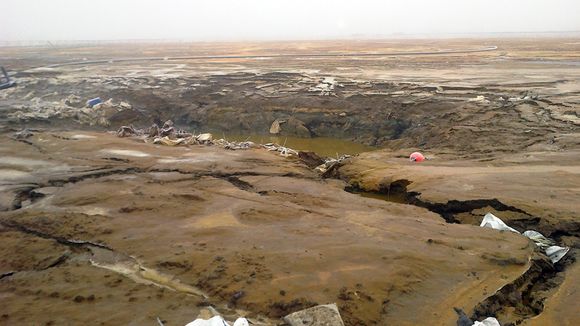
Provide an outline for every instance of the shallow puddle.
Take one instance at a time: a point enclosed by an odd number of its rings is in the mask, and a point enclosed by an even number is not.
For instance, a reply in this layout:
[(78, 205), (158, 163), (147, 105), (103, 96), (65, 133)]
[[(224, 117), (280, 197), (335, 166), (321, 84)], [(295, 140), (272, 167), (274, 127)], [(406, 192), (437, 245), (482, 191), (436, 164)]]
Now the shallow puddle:
[(354, 194), (360, 195), (361, 197), (370, 198), (387, 201), (397, 203), (404, 204), (408, 204), (408, 197), (405, 193), (395, 192), (391, 194), (387, 194), (371, 192), (359, 191), (348, 191)]
[(274, 143), (288, 147), (300, 151), (312, 151), (322, 156), (335, 157), (344, 154), (352, 155), (364, 152), (375, 150), (376, 148), (374, 147), (340, 139), (324, 137), (306, 138), (280, 136), (260, 135), (236, 135), (224, 134), (226, 135), (214, 134), (215, 138), (224, 138), (229, 141), (250, 141), (261, 144)]

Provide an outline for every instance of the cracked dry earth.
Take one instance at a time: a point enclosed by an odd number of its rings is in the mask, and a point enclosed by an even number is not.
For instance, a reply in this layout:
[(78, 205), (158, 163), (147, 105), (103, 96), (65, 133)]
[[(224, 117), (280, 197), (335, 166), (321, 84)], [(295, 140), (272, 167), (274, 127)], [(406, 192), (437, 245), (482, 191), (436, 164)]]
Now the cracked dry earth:
[(389, 324), (410, 325), (429, 321), (440, 325), (453, 324), (456, 318), (451, 306), (474, 308), (499, 289), (517, 280), (534, 265), (534, 245), (521, 236), (467, 225), (451, 224), (427, 209), (361, 197), (344, 191), (345, 183), (334, 179), (322, 179), (298, 161), (286, 159), (265, 150), (229, 151), (212, 146), (164, 147), (103, 133), (41, 132), (23, 142), (2, 136), (2, 211), (0, 218), (2, 241), (0, 293), (4, 302), (2, 324), (152, 324), (158, 315), (168, 325), (181, 325), (194, 319), (201, 307), (211, 305), (225, 315), (246, 314), (256, 323), (277, 324), (280, 316), (316, 304), (336, 302), (347, 325)]

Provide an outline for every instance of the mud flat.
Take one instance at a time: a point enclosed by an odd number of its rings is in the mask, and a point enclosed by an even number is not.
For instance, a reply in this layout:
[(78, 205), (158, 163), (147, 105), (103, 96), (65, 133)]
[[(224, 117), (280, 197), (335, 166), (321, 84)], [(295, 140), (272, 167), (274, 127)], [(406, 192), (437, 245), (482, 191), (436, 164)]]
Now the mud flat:
[[(177, 56), (339, 51), (356, 46), (348, 42), (168, 45), (162, 51), (152, 45), (51, 49), (2, 48), (0, 52), (17, 74), (18, 87), (0, 92), (0, 269), (0, 295), (3, 299), (2, 324), (155, 324), (157, 316), (167, 325), (184, 325), (209, 305), (227, 317), (246, 315), (256, 324), (281, 324), (280, 316), (316, 305), (336, 302), (346, 325), (454, 325), (457, 318), (453, 307), (463, 308), (472, 318), (496, 316), (502, 324), (573, 325), (578, 309), (578, 246), (580, 182), (579, 145), (580, 67), (568, 63), (578, 61), (579, 43), (572, 40), (504, 40), (390, 41), (355, 43), (360, 51), (395, 52), (498, 45), (497, 51), (437, 56), (250, 60), (245, 58), (145, 63), (134, 62), (32, 69), (65, 61), (94, 60), (115, 56)], [(261, 149), (231, 151), (214, 146), (161, 146), (104, 132), (130, 123), (142, 128), (168, 119), (187, 131), (239, 134), (238, 140), (269, 141), (272, 122), (283, 121), (276, 139), (294, 141), (329, 156), (350, 151), (359, 154), (345, 161), (330, 178), (324, 178), (298, 160)], [(554, 266), (526, 237), (477, 226), (486, 212), (492, 212), (519, 231), (534, 229), (573, 249)], [(407, 154), (419, 148), (431, 159), (421, 164), (409, 163)], [(95, 108), (84, 108), (86, 99), (99, 96), (106, 102)], [(15, 138), (15, 132), (27, 126), (31, 134)]]
[[(248, 310), (252, 316), (276, 319), (289, 312), (316, 304), (337, 301), (347, 323), (412, 323), (435, 319), (445, 324), (455, 318), (452, 309), (432, 309), (433, 304), (473, 306), (495, 290), (516, 279), (528, 266), (534, 248), (521, 237), (470, 226), (448, 224), (437, 215), (415, 206), (391, 204), (346, 193), (338, 180), (323, 180), (300, 163), (263, 150), (229, 151), (208, 147), (174, 148), (160, 147), (104, 134), (91, 134), (98, 138), (73, 140), (71, 134), (47, 132), (31, 137), (28, 141), (39, 146), (42, 152), (31, 145), (5, 139), (2, 156), (36, 164), (29, 175), (10, 182), (23, 184), (12, 197), (20, 202), (2, 214), (4, 272), (15, 271), (2, 279), (2, 291), (10, 303), (5, 311), (6, 318), (17, 323), (36, 320), (57, 322), (96, 320), (113, 322), (105, 312), (120, 299), (124, 308), (115, 314), (119, 321), (144, 320), (158, 314), (172, 323), (182, 323), (193, 318), (198, 305), (210, 304)], [(144, 266), (207, 294), (208, 299), (181, 290), (148, 284), (90, 263), (95, 254), (60, 238), (93, 243), (138, 260)], [(79, 305), (91, 305), (90, 312), (57, 314), (63, 304), (72, 309)], [(52, 166), (67, 166), (66, 172), (54, 172)], [(45, 250), (32, 253), (31, 243)], [(158, 298), (160, 293), (171, 293), (167, 298)], [(181, 159), (170, 163), (164, 163), (167, 158)]]

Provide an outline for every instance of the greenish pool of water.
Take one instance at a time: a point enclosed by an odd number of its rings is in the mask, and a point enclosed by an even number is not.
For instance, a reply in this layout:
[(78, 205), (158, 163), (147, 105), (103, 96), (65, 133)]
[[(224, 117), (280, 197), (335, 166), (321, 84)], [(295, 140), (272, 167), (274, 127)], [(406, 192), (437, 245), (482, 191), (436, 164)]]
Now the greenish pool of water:
[(356, 194), (362, 196), (360, 197), (371, 198), (391, 202), (403, 204), (408, 204), (408, 198), (406, 194), (395, 192), (391, 194), (389, 193), (386, 194), (382, 193), (378, 193), (359, 191), (350, 191), (351, 193)]
[(248, 135), (220, 134), (214, 134), (214, 138), (223, 138), (225, 135), (225, 139), (229, 141), (250, 141), (261, 144), (270, 143), (275, 143), (295, 150), (316, 152), (319, 155), (329, 157), (334, 157), (344, 154), (352, 155), (364, 152), (375, 150), (376, 148), (374, 147), (340, 139), (323, 137), (308, 138), (304, 138), (280, 136), (258, 135)]

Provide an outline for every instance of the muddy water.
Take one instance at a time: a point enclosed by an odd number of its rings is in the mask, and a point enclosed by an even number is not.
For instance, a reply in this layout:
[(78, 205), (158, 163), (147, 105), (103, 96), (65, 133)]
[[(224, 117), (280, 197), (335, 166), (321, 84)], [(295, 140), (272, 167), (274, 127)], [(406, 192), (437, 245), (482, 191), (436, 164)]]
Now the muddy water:
[(396, 192), (384, 194), (384, 193), (369, 192), (353, 190), (354, 191), (348, 191), (354, 194), (360, 195), (362, 197), (375, 199), (402, 204), (409, 204), (408, 195), (400, 192)]
[(322, 156), (335, 157), (344, 154), (352, 155), (377, 149), (378, 148), (340, 139), (326, 137), (304, 138), (280, 136), (258, 135), (254, 135), (216, 134), (214, 137), (221, 138), (225, 137), (228, 141), (251, 141), (262, 144), (269, 143), (276, 143), (297, 150), (308, 151), (312, 151)]

